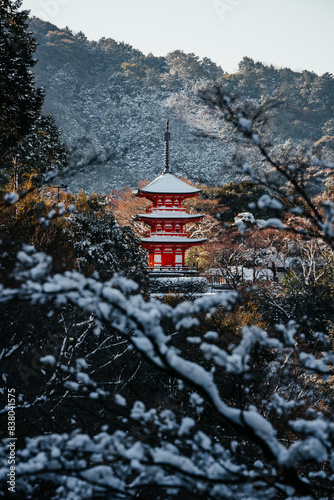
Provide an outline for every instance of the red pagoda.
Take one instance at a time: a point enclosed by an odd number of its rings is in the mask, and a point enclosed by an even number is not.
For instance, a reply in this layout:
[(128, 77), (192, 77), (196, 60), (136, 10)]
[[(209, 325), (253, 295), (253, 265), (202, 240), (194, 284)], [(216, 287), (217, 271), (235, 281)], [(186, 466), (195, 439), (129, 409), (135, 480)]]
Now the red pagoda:
[(165, 138), (165, 153), (163, 174), (143, 188), (137, 190), (136, 196), (144, 197), (152, 201), (153, 205), (147, 209), (147, 213), (136, 215), (136, 220), (143, 221), (151, 227), (147, 237), (141, 239), (141, 244), (149, 253), (149, 268), (160, 269), (174, 268), (178, 270), (184, 269), (185, 261), (185, 253), (188, 248), (203, 244), (207, 239), (191, 239), (188, 233), (184, 231), (184, 226), (190, 222), (197, 222), (204, 216), (200, 214), (189, 214), (187, 208), (181, 205), (185, 199), (198, 196), (201, 190), (188, 184), (171, 174), (169, 162), (169, 141), (170, 137), (168, 120)]

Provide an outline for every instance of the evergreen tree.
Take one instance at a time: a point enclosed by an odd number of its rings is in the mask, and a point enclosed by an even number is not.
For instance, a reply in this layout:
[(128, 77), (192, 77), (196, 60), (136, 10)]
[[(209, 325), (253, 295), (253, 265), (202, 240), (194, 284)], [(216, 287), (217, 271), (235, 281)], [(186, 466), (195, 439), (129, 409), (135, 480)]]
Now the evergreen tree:
[(23, 1), (0, 0), (0, 92), (1, 96), (0, 107), (0, 159), (6, 167), (16, 154), (18, 144), (30, 131), (32, 126), (40, 114), (43, 98), (42, 89), (34, 89), (34, 77), (30, 70), (36, 62), (33, 57), (37, 42), (27, 30), (28, 11), (18, 12)]
[(29, 134), (25, 136), (23, 140), (18, 145), (16, 157), (17, 168), (20, 168), (20, 177), (24, 174), (34, 173), (35, 178), (35, 182), (41, 180), (43, 174), (47, 172), (59, 170), (68, 164), (68, 153), (65, 147), (60, 140), (60, 134), (52, 115), (39, 116), (32, 126)]
[(129, 226), (120, 227), (112, 212), (106, 205), (105, 198), (93, 193), (88, 199), (82, 190), (78, 196), (76, 206), (77, 212), (70, 215), (67, 220), (67, 225), (64, 231), (67, 240), (74, 246), (76, 258), (75, 267), (81, 272), (89, 276), (96, 270), (99, 274), (101, 279), (110, 279), (116, 271), (123, 273), (128, 277), (134, 279), (140, 284), (145, 285), (147, 280), (147, 254), (139, 247), (139, 241)]
[(52, 117), (40, 115), (43, 102), (43, 90), (35, 88), (33, 75), (30, 69), (35, 65), (36, 61), (33, 56), (36, 49), (36, 40), (28, 30), (28, 11), (19, 11), (23, 1), (0, 0), (0, 92), (1, 96), (0, 107), (0, 159), (2, 166), (2, 175), (5, 181), (8, 174), (13, 178), (14, 183), (13, 188), (17, 190), (23, 173), (34, 173), (37, 177), (49, 170), (59, 169), (67, 164), (67, 153), (59, 138), (59, 133)]

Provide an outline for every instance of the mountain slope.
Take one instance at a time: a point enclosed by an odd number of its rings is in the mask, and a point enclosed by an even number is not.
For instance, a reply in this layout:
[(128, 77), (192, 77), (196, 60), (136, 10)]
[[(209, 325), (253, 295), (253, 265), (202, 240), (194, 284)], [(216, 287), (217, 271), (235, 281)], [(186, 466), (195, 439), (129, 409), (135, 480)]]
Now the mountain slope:
[[(238, 157), (249, 156), (247, 149), (236, 141), (227, 127), (221, 129), (202, 109), (196, 96), (198, 87), (208, 81), (216, 80), (229, 90), (259, 102), (266, 96), (279, 97), (285, 104), (279, 112), (273, 113), (268, 139), (276, 145), (283, 145), (290, 137), (296, 144), (317, 142), (324, 134), (333, 134), (334, 85), (332, 75), (319, 76), (309, 72), (298, 73), (287, 69), (278, 69), (244, 58), (236, 74), (228, 75), (208, 58), (201, 60), (195, 55), (176, 51), (163, 57), (146, 56), (129, 45), (104, 38), (97, 42), (89, 42), (83, 33), (73, 34), (69, 29), (61, 30), (54, 25), (32, 18), (30, 26), (39, 42), (35, 72), (37, 85), (46, 87), (45, 112), (52, 113), (63, 134), (63, 139), (71, 151), (72, 170), (66, 181), (75, 191), (82, 187), (88, 191), (108, 192), (110, 189), (124, 185), (136, 185), (137, 181), (153, 178), (161, 172), (163, 164), (163, 139), (165, 119), (171, 120), (171, 163), (174, 174), (183, 174), (189, 178), (210, 184), (222, 184), (237, 179), (240, 174)], [(204, 138), (203, 133), (215, 131), (220, 137)]]

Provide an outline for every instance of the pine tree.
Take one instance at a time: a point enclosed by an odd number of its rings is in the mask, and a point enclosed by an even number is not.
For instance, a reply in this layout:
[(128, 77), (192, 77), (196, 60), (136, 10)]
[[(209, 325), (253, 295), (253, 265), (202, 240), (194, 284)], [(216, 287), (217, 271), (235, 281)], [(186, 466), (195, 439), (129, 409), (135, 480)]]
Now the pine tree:
[(17, 168), (20, 168), (20, 177), (25, 174), (34, 173), (35, 183), (41, 180), (43, 175), (47, 172), (59, 170), (68, 165), (68, 154), (67, 150), (60, 140), (60, 133), (56, 125), (52, 115), (44, 115), (38, 117), (31, 127), (30, 131), (18, 145), (16, 155)]
[(144, 286), (147, 280), (147, 254), (139, 247), (139, 242), (130, 226), (120, 226), (111, 210), (106, 205), (105, 198), (93, 193), (88, 199), (84, 192), (80, 190), (76, 203), (77, 213), (72, 213), (67, 219), (67, 225), (64, 231), (66, 238), (73, 246), (76, 256), (75, 268), (86, 275), (91, 275), (93, 271), (97, 271), (102, 279), (110, 279), (116, 271), (122, 273)]
[(27, 30), (28, 11), (19, 12), (22, 1), (0, 0), (0, 93), (1, 97), (0, 106), (0, 159), (6, 168), (15, 156), (18, 143), (28, 134), (40, 114), (43, 100), (43, 93), (41, 89), (34, 89), (34, 77), (30, 70), (36, 62), (33, 57), (37, 42)]
[(22, 180), (22, 174), (35, 174), (35, 179), (41, 179), (41, 175), (50, 170), (58, 170), (67, 165), (67, 152), (60, 140), (59, 132), (51, 115), (41, 116), (41, 110), (44, 98), (43, 90), (35, 88), (34, 76), (30, 69), (37, 63), (33, 56), (36, 49), (36, 40), (28, 30), (28, 11), (19, 11), (23, 1), (0, 0), (0, 93), (1, 97), (0, 106), (0, 158), (3, 180), (7, 181), (8, 173), (13, 180), (13, 188), (17, 190)]

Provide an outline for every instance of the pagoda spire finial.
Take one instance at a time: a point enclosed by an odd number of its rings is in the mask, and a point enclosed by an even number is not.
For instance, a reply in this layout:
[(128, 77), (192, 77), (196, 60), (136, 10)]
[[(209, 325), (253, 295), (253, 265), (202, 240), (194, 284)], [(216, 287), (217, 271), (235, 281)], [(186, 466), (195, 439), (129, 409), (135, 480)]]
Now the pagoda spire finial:
[(164, 161), (164, 169), (163, 173), (170, 173), (169, 156), (169, 142), (170, 138), (169, 125), (169, 120), (167, 120), (166, 125), (165, 142)]

